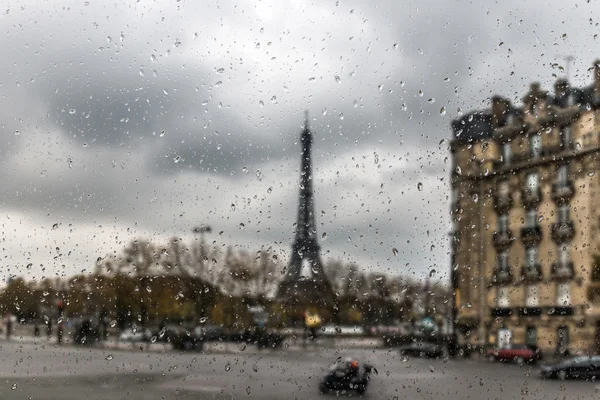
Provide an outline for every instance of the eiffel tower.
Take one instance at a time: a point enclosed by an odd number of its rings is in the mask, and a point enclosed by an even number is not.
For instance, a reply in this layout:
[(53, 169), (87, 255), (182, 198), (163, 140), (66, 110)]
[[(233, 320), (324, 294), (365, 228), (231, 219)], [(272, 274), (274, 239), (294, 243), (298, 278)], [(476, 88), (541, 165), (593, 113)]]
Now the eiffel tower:
[(277, 297), (283, 302), (291, 305), (327, 307), (332, 303), (333, 295), (329, 281), (325, 275), (320, 257), (320, 247), (317, 240), (312, 182), (311, 148), (313, 139), (308, 122), (308, 112), (305, 112), (305, 121), (300, 137), (302, 147), (301, 154), (300, 185), (297, 222), (291, 257), (285, 276), (279, 286)]

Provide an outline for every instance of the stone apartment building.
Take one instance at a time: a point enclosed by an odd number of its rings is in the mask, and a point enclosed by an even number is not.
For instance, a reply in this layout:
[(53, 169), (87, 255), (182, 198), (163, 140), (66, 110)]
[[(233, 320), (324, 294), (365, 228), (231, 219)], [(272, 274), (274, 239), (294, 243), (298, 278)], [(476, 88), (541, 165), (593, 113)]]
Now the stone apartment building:
[(453, 136), (451, 147), (453, 159), (451, 210), (453, 225), (451, 236), (452, 279), (454, 290), (456, 328), (459, 333), (459, 342), (483, 345), (528, 344), (537, 345), (543, 352), (600, 353), (600, 268), (594, 263), (600, 252), (600, 60), (593, 65), (593, 83), (585, 88), (573, 88), (566, 79), (558, 79), (551, 94), (534, 82), (518, 107), (499, 95), (492, 98), (490, 108), (465, 115), (452, 122)]

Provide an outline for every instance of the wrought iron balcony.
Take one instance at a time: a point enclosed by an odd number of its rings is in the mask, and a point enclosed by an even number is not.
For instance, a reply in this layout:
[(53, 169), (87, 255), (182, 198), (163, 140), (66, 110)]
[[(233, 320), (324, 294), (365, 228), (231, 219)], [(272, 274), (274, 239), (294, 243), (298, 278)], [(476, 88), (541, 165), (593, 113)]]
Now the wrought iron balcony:
[(553, 223), (551, 227), (551, 237), (555, 243), (564, 243), (569, 241), (573, 238), (575, 234), (574, 225), (573, 221), (567, 221), (569, 222), (557, 223)]
[(511, 194), (502, 195), (497, 192), (494, 196), (494, 204), (497, 214), (504, 214), (508, 212), (513, 206), (514, 202)]
[(522, 280), (526, 283), (533, 283), (541, 281), (543, 279), (543, 275), (541, 265), (537, 263), (532, 266), (523, 265), (521, 270), (521, 274)]
[(548, 310), (548, 315), (553, 316), (572, 316), (574, 313), (574, 308), (571, 306), (556, 306), (554, 307), (550, 307)]
[(525, 227), (521, 229), (521, 240), (523, 244), (527, 248), (535, 246), (541, 242), (542, 238), (542, 233), (541, 228), (538, 224), (534, 227)]
[(521, 307), (523, 308), (519, 308), (518, 312), (519, 316), (539, 316), (543, 313), (540, 307)]
[(565, 263), (553, 263), (551, 267), (551, 275), (552, 279), (557, 280), (568, 280), (573, 279), (575, 274), (574, 271), (574, 266), (572, 262)]
[(537, 206), (542, 200), (542, 195), (541, 190), (539, 187), (535, 189), (526, 188), (521, 190), (521, 203), (527, 208), (532, 208)]
[(513, 283), (514, 279), (511, 266), (507, 266), (506, 268), (501, 268), (497, 266), (494, 270), (492, 276), (492, 284), (501, 285), (505, 285)]
[(512, 309), (510, 308), (501, 307), (491, 308), (491, 316), (494, 317), (508, 317), (512, 315)]
[(504, 231), (497, 231), (493, 233), (493, 242), (495, 247), (497, 251), (501, 251), (505, 250), (513, 244), (515, 238), (510, 230), (506, 230)]
[(556, 183), (552, 185), (552, 189), (551, 196), (553, 201), (558, 205), (562, 205), (568, 203), (573, 197), (575, 193), (575, 189), (573, 183), (570, 181), (565, 184), (556, 184)]

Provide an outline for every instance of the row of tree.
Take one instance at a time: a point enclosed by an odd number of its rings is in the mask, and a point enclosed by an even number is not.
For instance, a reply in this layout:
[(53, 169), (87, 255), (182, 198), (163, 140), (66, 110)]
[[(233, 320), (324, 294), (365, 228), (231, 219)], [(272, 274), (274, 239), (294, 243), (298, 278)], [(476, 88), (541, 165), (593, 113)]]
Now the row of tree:
[[(286, 324), (286, 310), (273, 300), (283, 269), (278, 254), (268, 247), (254, 253), (231, 247), (224, 249), (207, 245), (201, 239), (187, 245), (179, 238), (173, 238), (163, 245), (146, 240), (133, 240), (121, 252), (98, 259), (93, 273), (64, 279), (56, 278), (28, 282), (21, 278), (13, 279), (0, 293), (0, 312), (9, 312), (23, 319), (40, 319), (54, 317), (56, 304), (62, 300), (68, 315), (106, 315), (122, 328), (133, 322), (141, 324), (158, 323), (166, 319), (187, 319), (206, 320), (227, 326), (247, 326), (253, 320), (247, 306), (259, 304), (267, 307), (273, 324)], [(324, 269), (335, 293), (337, 310), (334, 317), (338, 323), (389, 324), (423, 314), (443, 314), (449, 297), (447, 289), (439, 283), (431, 284), (375, 273), (366, 273), (357, 266), (333, 260), (325, 263)]]

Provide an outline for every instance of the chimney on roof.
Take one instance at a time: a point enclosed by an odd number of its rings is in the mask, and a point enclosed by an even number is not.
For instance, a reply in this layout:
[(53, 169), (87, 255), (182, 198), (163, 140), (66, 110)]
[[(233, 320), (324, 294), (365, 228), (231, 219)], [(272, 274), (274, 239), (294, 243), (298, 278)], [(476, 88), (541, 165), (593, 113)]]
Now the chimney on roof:
[(594, 87), (597, 93), (598, 92), (600, 91), (600, 59), (599, 59), (594, 62), (593, 66), (594, 74)]
[(508, 112), (510, 108), (510, 102), (506, 99), (500, 96), (496, 95), (491, 98), (492, 125), (495, 128), (503, 125), (502, 123), (505, 119)]
[(554, 86), (555, 94), (556, 98), (561, 98), (566, 95), (567, 92), (569, 88), (569, 83), (567, 79), (565, 78), (561, 78), (556, 81)]

